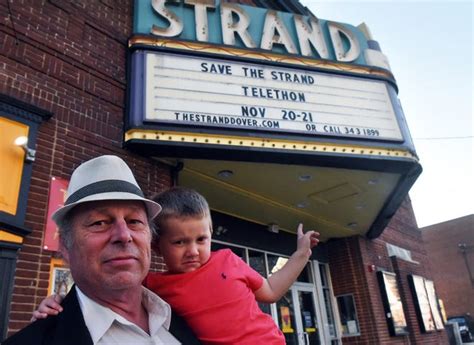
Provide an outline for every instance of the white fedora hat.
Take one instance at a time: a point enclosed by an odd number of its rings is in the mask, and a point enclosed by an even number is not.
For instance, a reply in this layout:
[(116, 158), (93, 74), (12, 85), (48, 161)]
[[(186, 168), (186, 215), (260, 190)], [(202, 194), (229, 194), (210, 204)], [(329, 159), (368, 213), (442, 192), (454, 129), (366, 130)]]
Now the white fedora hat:
[(66, 200), (63, 207), (59, 208), (51, 217), (58, 225), (62, 224), (65, 215), (73, 208), (78, 205), (86, 202), (108, 200), (134, 200), (143, 201), (146, 207), (148, 216), (151, 219), (157, 216), (161, 210), (161, 206), (157, 203), (151, 200), (145, 198), (143, 193), (135, 179), (132, 172), (128, 166), (121, 158), (111, 155), (104, 155), (85, 162), (75, 169), (71, 177), (66, 196)]

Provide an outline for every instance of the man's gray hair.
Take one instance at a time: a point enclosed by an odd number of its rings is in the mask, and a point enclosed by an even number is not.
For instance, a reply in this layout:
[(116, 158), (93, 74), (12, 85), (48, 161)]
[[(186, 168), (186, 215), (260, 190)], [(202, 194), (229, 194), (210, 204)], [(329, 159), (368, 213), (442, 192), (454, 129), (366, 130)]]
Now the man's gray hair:
[(59, 238), (59, 240), (64, 247), (69, 250), (71, 247), (74, 241), (73, 230), (73, 218), (72, 214), (73, 214), (72, 210), (66, 214), (58, 226)]

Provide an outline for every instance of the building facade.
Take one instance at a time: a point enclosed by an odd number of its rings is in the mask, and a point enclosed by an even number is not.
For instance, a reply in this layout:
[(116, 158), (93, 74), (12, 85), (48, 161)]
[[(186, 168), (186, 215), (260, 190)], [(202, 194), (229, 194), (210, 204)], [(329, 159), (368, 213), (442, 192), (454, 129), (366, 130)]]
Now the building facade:
[[(1, 192), (0, 227), (0, 326), (0, 339), (27, 325), (36, 306), (48, 294), (70, 288), (72, 281), (56, 249), (55, 228), (47, 218), (61, 202), (72, 170), (87, 159), (104, 154), (117, 154), (129, 164), (144, 192), (150, 196), (176, 184), (195, 188), (210, 201), (214, 225), (213, 249), (230, 248), (264, 276), (271, 274), (295, 250), (297, 222), (321, 232), (322, 243), (315, 249), (310, 263), (284, 298), (272, 305), (260, 305), (280, 326), (289, 344), (446, 344), (446, 337), (438, 311), (432, 273), (407, 193), (421, 171), (396, 93), (397, 87), (385, 58), (366, 28), (317, 19), (296, 1), (242, 1), (224, 2), (188, 1), (169, 4), (162, 1), (100, 0), (27, 2), (16, 0), (0, 4), (3, 21), (0, 27), (2, 51), (0, 57)], [(154, 257), (153, 270), (165, 269), (160, 257)], [(324, 105), (313, 101), (316, 87)], [(381, 112), (385, 126), (376, 122)]]
[(474, 316), (474, 215), (470, 215), (421, 228), (422, 236), (424, 241), (430, 264), (432, 268), (433, 279), (436, 285), (438, 295), (443, 301), (447, 317), (467, 315)]

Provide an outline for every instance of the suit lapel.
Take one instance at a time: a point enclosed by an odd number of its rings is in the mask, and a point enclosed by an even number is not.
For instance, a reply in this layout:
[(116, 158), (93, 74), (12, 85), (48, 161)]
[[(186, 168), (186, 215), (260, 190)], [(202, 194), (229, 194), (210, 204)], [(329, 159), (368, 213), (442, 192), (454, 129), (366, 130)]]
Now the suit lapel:
[(179, 340), (182, 344), (187, 345), (199, 345), (200, 343), (190, 328), (184, 320), (173, 311), (172, 310), (172, 314), (170, 328), (169, 330), (172, 335)]
[(89, 332), (85, 323), (81, 309), (78, 302), (75, 286), (73, 287), (62, 303), (63, 311), (58, 316), (56, 332), (51, 340), (51, 345), (62, 345), (66, 344), (71, 345), (92, 345), (93, 343)]

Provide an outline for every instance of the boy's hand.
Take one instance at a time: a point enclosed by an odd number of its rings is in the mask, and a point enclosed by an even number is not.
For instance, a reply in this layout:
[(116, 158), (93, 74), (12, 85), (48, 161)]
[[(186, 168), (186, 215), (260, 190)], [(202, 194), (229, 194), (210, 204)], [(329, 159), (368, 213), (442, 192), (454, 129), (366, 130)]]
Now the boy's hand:
[(54, 294), (47, 297), (42, 301), (38, 307), (38, 309), (34, 311), (31, 320), (32, 322), (38, 319), (44, 319), (51, 315), (56, 315), (63, 310), (60, 304), (63, 299), (60, 295)]
[(297, 230), (297, 251), (305, 254), (309, 258), (312, 253), (312, 248), (316, 246), (319, 242), (320, 233), (312, 230), (303, 233), (303, 223), (299, 223)]
[(255, 291), (255, 296), (258, 302), (273, 303), (279, 300), (288, 290), (298, 277), (298, 276), (306, 265), (312, 253), (311, 249), (319, 243), (319, 233), (311, 230), (303, 234), (303, 224), (299, 223), (297, 230), (297, 249), (283, 266), (282, 268), (264, 280), (261, 288)]

